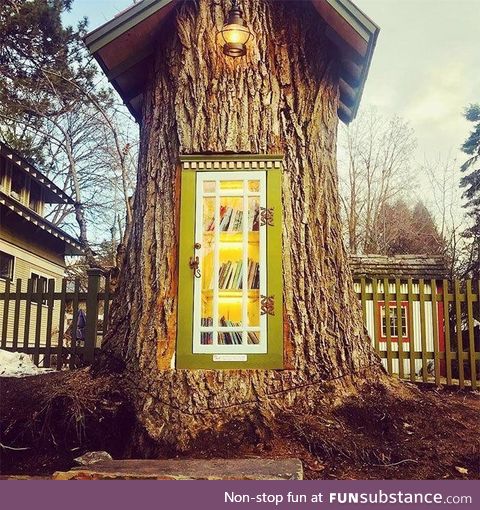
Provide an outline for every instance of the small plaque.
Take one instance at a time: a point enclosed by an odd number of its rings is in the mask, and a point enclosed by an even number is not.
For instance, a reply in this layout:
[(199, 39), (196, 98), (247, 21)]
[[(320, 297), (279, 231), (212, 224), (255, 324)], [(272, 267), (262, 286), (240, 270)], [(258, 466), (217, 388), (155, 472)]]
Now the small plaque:
[(247, 360), (247, 355), (245, 354), (238, 354), (234, 355), (224, 354), (216, 354), (214, 355), (213, 356), (213, 361), (216, 362), (246, 362)]

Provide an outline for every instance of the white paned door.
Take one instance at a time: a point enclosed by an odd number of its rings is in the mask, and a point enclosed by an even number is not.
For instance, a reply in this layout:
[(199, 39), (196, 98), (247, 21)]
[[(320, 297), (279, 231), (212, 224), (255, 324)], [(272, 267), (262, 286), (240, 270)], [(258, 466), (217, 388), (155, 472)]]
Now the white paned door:
[(198, 259), (198, 269), (195, 273), (194, 304), (193, 353), (205, 353), (217, 355), (243, 355), (251, 353), (267, 353), (267, 317), (261, 313), (261, 296), (267, 296), (266, 249), (266, 228), (262, 224), (262, 212), (266, 207), (266, 173), (262, 171), (235, 171), (227, 173), (211, 172), (197, 172), (195, 243), (195, 255)]

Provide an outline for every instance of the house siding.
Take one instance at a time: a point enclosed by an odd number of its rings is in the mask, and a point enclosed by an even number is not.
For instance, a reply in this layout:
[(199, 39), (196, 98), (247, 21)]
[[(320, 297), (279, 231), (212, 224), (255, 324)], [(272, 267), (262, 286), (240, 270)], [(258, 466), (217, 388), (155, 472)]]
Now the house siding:
[[(55, 291), (59, 292), (61, 288), (62, 279), (64, 275), (64, 265), (56, 264), (34, 253), (25, 251), (24, 249), (2, 239), (0, 239), (0, 250), (14, 256), (14, 269), (13, 280), (10, 287), (12, 293), (17, 291), (16, 284), (19, 277), (22, 281), (22, 292), (26, 292), (28, 279), (31, 277), (32, 272), (55, 280)], [(40, 334), (40, 345), (44, 346), (46, 342), (46, 329), (48, 306), (42, 304), (32, 303), (31, 306), (28, 343), (32, 346), (35, 341), (35, 332), (38, 309), (41, 307), (42, 318)], [(58, 341), (58, 328), (60, 316), (60, 303), (54, 302), (52, 317), (52, 345), (56, 345)], [(15, 302), (10, 299), (10, 307), (8, 315), (7, 330), (7, 346), (12, 346), (14, 330), (14, 312)], [(18, 344), (23, 345), (25, 339), (24, 334), (25, 329), (26, 307), (25, 300), (20, 305), (19, 315)], [(4, 279), (0, 279), (0, 292), (4, 292), (6, 283)], [(3, 325), (3, 306), (0, 310), (0, 325)]]

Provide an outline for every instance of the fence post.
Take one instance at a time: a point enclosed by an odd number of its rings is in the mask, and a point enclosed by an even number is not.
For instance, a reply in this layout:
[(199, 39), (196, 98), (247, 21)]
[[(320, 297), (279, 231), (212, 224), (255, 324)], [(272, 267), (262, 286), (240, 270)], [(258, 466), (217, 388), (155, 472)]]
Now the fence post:
[(97, 330), (98, 312), (98, 295), (100, 287), (100, 278), (103, 274), (103, 270), (96, 268), (87, 269), (88, 281), (86, 307), (86, 328), (84, 352), (83, 360), (90, 363), (93, 362), (96, 343)]

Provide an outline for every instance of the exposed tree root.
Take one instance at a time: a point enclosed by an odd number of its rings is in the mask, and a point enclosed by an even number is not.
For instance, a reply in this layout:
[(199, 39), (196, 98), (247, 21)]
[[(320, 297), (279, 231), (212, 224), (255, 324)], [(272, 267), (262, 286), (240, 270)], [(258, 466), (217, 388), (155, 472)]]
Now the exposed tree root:
[[(308, 414), (292, 411), (276, 414), (250, 414), (229, 421), (220, 428), (201, 433), (187, 449), (179, 449), (171, 442), (154, 440), (134, 418), (132, 409), (122, 391), (124, 380), (121, 375), (92, 377), (88, 369), (73, 372), (57, 373), (20, 379), (1, 379), (0, 423), (2, 432), (1, 465), (3, 474), (48, 474), (59, 469), (70, 469), (73, 458), (89, 450), (106, 449), (116, 458), (169, 458), (178, 456), (195, 458), (276, 457), (298, 457), (303, 461), (307, 478), (478, 478), (480, 462), (479, 397), (473, 393), (440, 391), (423, 391), (412, 385), (389, 380), (388, 384), (363, 382), (351, 387), (350, 395), (345, 398), (345, 385), (340, 388), (344, 400), (336, 398), (335, 385), (325, 386), (316, 410)], [(455, 467), (467, 468), (467, 474), (461, 474)]]
[(9, 472), (36, 474), (48, 473), (53, 465), (57, 468), (70, 467), (74, 458), (91, 449), (106, 449), (119, 456), (123, 454), (125, 436), (133, 426), (133, 414), (131, 408), (119, 390), (119, 377), (103, 376), (95, 379), (90, 376), (88, 368), (71, 372), (54, 373), (18, 379), (0, 379), (1, 394), (0, 415), (0, 428), (3, 447), (0, 451), (2, 473)]

